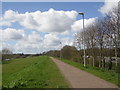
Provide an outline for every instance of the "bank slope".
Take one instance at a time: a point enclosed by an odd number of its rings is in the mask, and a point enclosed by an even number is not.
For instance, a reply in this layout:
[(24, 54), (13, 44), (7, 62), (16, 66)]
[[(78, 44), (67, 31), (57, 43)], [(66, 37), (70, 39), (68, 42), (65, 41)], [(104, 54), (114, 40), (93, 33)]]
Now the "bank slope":
[(67, 84), (56, 65), (54, 63), (49, 57), (45, 56), (40, 56), (38, 57), (33, 57), (17, 59), (5, 62), (3, 65), (3, 76), (2, 81), (3, 79), (2, 87), (5, 88), (67, 88), (68, 86)]

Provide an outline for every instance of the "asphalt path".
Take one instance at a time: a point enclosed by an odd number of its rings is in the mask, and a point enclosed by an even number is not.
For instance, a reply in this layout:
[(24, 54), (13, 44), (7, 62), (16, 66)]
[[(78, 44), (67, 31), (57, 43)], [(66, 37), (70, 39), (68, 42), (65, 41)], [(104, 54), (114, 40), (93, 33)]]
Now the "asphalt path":
[(65, 79), (69, 82), (71, 88), (118, 88), (117, 86), (104, 80), (89, 73), (79, 69), (63, 62), (52, 57), (50, 57), (58, 67), (63, 75), (64, 75)]

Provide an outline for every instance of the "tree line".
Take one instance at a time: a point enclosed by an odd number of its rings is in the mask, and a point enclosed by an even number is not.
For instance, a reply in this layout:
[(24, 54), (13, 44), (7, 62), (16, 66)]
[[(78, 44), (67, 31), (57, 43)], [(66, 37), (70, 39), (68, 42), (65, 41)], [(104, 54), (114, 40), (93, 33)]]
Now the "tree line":
[(113, 69), (113, 68), (115, 69), (118, 65), (120, 61), (120, 19), (120, 11), (118, 7), (114, 7), (116, 8), (111, 9), (111, 11), (104, 16), (106, 17), (99, 19), (95, 20), (93, 23), (86, 27), (85, 28), (85, 32), (82, 30), (75, 35), (74, 46), (64, 46), (60, 51), (56, 50), (53, 50), (46, 53), (48, 55), (59, 57), (61, 57), (65, 59), (68, 59), (73, 61), (78, 62), (83, 64), (84, 61), (83, 60), (84, 53), (83, 52), (83, 45), (85, 45), (86, 57), (86, 61), (87, 65), (92, 65), (94, 67), (104, 68)]
[[(84, 44), (86, 49), (87, 55), (92, 56), (93, 60), (93, 64), (92, 62), (93, 67), (95, 67), (95, 65), (98, 59), (99, 63), (98, 61), (99, 65), (99, 67), (105, 68), (105, 57), (109, 58), (109, 63), (112, 63), (112, 59), (113, 55), (115, 58), (115, 62), (117, 67), (118, 66), (120, 54), (119, 51), (120, 53), (120, 19), (119, 21), (120, 17), (120, 11), (118, 7), (113, 8), (110, 12), (109, 10), (109, 12), (104, 18), (100, 19), (98, 19), (91, 24), (85, 28), (85, 31), (81, 30), (83, 31), (77, 33), (75, 37), (75, 43), (74, 41), (75, 46), (81, 50), (82, 48), (83, 50), (83, 46)], [(104, 51), (107, 50), (107, 51), (105, 55)], [(113, 54), (112, 52), (114, 52), (114, 55)], [(83, 37), (84, 34), (84, 39)]]

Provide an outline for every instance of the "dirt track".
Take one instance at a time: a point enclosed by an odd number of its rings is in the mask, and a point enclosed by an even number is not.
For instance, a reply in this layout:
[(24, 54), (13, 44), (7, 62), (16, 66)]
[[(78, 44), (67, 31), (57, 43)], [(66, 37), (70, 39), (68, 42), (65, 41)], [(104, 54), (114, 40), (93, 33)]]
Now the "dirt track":
[(65, 63), (61, 61), (51, 57), (51, 58), (55, 63), (58, 67), (64, 76), (65, 76), (66, 80), (68, 80), (68, 81), (70, 84), (71, 88), (119, 88), (117, 86), (106, 81), (95, 76), (91, 74), (81, 70)]

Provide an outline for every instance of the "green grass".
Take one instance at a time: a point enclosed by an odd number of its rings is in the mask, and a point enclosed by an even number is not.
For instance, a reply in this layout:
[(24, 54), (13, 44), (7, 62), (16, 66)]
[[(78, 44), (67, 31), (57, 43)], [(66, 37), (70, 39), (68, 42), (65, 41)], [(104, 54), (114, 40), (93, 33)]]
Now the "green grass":
[[(78, 68), (85, 71), (90, 73), (105, 80), (110, 82), (118, 86), (120, 86), (120, 83), (118, 83), (118, 73), (116, 73), (116, 72), (105, 69), (101, 69), (96, 67), (88, 66), (84, 67), (83, 64), (82, 64), (68, 60), (64, 59), (61, 59), (61, 60), (66, 63)], [(60, 58), (58, 58), (59, 59), (60, 61)]]
[(25, 58), (17, 59), (5, 62), (4, 64), (3, 62), (3, 75), (2, 79), (3, 81), (2, 85), (3, 83), (3, 88), (68, 88), (68, 84), (66, 82), (64, 78), (61, 74), (57, 67), (54, 63), (49, 57), (45, 56), (41, 56), (37, 57)]
[(2, 64), (0, 62), (0, 90), (2, 86)]

